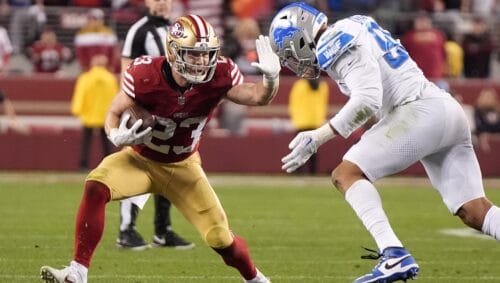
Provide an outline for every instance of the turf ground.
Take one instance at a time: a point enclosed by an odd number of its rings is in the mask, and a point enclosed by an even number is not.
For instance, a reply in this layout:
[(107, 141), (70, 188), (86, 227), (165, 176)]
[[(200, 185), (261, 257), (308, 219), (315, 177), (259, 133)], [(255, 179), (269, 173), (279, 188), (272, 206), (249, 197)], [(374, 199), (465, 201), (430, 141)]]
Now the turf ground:
[[(233, 230), (246, 238), (256, 265), (275, 282), (350, 282), (373, 267), (375, 261), (359, 259), (364, 252), (360, 246), (375, 248), (374, 243), (338, 192), (332, 189), (327, 178), (269, 177), (247, 176), (209, 176), (226, 210)], [(47, 264), (58, 267), (67, 264), (72, 257), (74, 222), (84, 176), (77, 174), (18, 174), (0, 173), (0, 282), (39, 282), (38, 273), (40, 266)], [(456, 217), (450, 216), (436, 192), (420, 179), (390, 179), (379, 184), (386, 211), (397, 233), (414, 255), (422, 268), (417, 282), (500, 282), (500, 247), (497, 241), (487, 239), (466, 229)], [(103, 239), (95, 255), (89, 277), (89, 282), (241, 282), (237, 272), (225, 266), (217, 255), (204, 245), (193, 228), (173, 209), (173, 219), (176, 230), (198, 246), (192, 250), (150, 249), (143, 252), (119, 251), (114, 245), (118, 227), (118, 203), (114, 202), (108, 205)], [(152, 238), (152, 201), (140, 216), (138, 223), (139, 229), (148, 240)], [(498, 181), (487, 182), (487, 196), (500, 205), (500, 186)]]

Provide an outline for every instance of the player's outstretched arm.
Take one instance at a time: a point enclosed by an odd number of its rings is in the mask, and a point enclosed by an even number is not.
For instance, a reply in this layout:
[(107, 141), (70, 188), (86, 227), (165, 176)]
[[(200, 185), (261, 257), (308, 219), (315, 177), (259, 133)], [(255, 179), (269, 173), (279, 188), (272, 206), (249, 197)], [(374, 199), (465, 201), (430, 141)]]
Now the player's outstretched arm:
[(247, 105), (267, 105), (272, 101), (278, 91), (279, 83), (279, 73), (281, 69), (279, 58), (272, 50), (269, 39), (267, 36), (260, 35), (256, 42), (256, 47), (258, 55), (258, 62), (252, 62), (252, 66), (257, 68), (263, 73), (263, 79), (262, 83), (243, 83), (232, 88), (227, 95), (228, 99), (236, 103)]

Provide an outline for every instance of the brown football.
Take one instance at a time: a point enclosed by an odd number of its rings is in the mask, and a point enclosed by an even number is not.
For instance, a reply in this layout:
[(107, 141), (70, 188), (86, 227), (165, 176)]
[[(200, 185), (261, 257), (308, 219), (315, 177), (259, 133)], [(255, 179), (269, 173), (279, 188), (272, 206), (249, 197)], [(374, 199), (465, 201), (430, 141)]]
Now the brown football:
[(154, 127), (154, 126), (156, 122), (155, 116), (153, 115), (148, 111), (142, 107), (138, 105), (133, 105), (133, 106), (125, 110), (123, 114), (128, 113), (130, 114), (130, 117), (127, 123), (127, 128), (129, 128), (133, 126), (137, 120), (142, 119), (143, 123), (139, 130), (143, 130), (149, 127)]

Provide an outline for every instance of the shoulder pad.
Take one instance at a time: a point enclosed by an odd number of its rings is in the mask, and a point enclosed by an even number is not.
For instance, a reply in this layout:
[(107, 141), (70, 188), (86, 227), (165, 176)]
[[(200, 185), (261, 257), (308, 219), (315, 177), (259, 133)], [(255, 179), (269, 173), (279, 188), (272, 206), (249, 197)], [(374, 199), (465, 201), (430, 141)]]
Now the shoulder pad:
[(143, 79), (153, 77), (157, 71), (155, 68), (157, 64), (158, 60), (165, 60), (161, 57), (155, 57), (144, 55), (134, 59), (128, 66), (126, 71), (135, 78), (139, 79)]
[(166, 60), (163, 56), (156, 57), (146, 56), (142, 56), (135, 59), (130, 64), (127, 68), (123, 75), (122, 87), (126, 94), (132, 97), (135, 97), (140, 94), (148, 92), (150, 88), (160, 84), (162, 75), (161, 70), (162, 63)]
[(355, 16), (336, 22), (334, 25), (330, 26), (320, 38), (317, 45), (317, 52), (318, 62), (321, 69), (325, 70), (330, 66), (348, 49), (355, 45), (358, 36), (363, 28), (364, 24), (358, 21), (350, 19), (357, 16)]

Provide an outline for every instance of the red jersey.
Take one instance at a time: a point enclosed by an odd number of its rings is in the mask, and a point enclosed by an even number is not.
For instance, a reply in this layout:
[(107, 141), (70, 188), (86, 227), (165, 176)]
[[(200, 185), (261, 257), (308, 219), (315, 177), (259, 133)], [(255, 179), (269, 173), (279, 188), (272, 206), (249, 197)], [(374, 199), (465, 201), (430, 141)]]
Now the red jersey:
[(116, 58), (117, 38), (113, 30), (107, 26), (89, 27), (88, 26), (80, 29), (75, 36), (74, 45), (75, 55), (79, 62), (82, 69), (87, 71), (90, 67), (90, 62), (93, 56), (100, 54), (105, 55), (109, 61), (108, 65), (112, 68)]
[(31, 48), (32, 55), (34, 59), (34, 66), (35, 72), (47, 73), (51, 73), (55, 72), (59, 70), (69, 54), (64, 53), (70, 51), (65, 51), (65, 47), (60, 44), (52, 45), (48, 45), (44, 43), (40, 42), (35, 42)]
[(411, 57), (417, 64), (423, 72), (426, 77), (430, 79), (438, 79), (443, 77), (445, 69), (446, 59), (446, 53), (444, 48), (446, 40), (444, 35), (440, 30), (432, 28), (432, 29), (416, 31), (417, 30), (408, 31), (403, 37), (401, 41)]
[(232, 87), (243, 83), (243, 77), (235, 63), (230, 58), (220, 57), (213, 77), (208, 83), (194, 84), (188, 89), (181, 89), (173, 79), (170, 66), (165, 57), (156, 57), (145, 56), (135, 59), (125, 71), (122, 82), (122, 90), (138, 104), (157, 117), (157, 123), (153, 130), (152, 140), (133, 146), (134, 150), (144, 156), (155, 161), (167, 163), (177, 162), (185, 159), (198, 149), (201, 135), (214, 110), (221, 100)]

